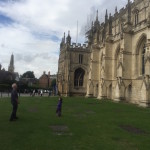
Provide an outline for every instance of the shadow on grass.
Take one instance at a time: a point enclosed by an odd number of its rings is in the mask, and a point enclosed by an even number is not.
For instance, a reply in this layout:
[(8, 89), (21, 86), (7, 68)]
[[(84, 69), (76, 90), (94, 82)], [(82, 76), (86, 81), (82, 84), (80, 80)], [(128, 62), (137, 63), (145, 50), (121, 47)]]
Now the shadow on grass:
[(130, 133), (136, 134), (140, 134), (138, 135), (145, 134), (143, 135), (149, 134), (149, 133), (141, 129), (134, 127), (130, 125), (120, 125), (120, 129), (121, 128), (126, 131)]

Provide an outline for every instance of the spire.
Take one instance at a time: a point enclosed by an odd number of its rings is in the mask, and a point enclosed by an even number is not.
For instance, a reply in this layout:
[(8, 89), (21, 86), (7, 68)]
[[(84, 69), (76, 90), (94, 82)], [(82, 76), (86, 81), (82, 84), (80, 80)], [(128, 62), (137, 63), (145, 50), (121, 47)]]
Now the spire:
[(112, 17), (110, 12), (109, 17), (109, 33), (111, 36), (112, 32)]
[(8, 69), (8, 71), (14, 73), (14, 57), (13, 53), (12, 53), (9, 66)]
[(48, 73), (48, 77), (50, 78), (50, 70)]
[(70, 31), (68, 31), (68, 36), (66, 38), (66, 43), (69, 45), (71, 45), (71, 40)]
[(128, 0), (128, 23), (132, 22), (131, 21), (131, 5), (130, 0)]
[(65, 31), (64, 33), (64, 44), (65, 42)]
[(98, 21), (98, 11), (97, 9), (96, 21)]
[(96, 19), (94, 23), (94, 28), (97, 29), (99, 28), (100, 24), (99, 20), (98, 19), (98, 9), (97, 12)]
[(116, 5), (115, 12), (115, 13), (119, 12), (117, 11), (117, 7)]
[(61, 51), (64, 43), (64, 38), (62, 38), (62, 40), (60, 44), (60, 49)]
[(70, 31), (68, 31), (68, 36), (70, 36)]
[(108, 17), (107, 10), (106, 8), (105, 20), (105, 24), (108, 20)]
[(60, 49), (61, 51), (65, 43), (65, 31), (64, 33), (64, 37), (62, 37), (62, 40), (60, 44)]
[(93, 20), (91, 26), (91, 30), (93, 33), (94, 24)]

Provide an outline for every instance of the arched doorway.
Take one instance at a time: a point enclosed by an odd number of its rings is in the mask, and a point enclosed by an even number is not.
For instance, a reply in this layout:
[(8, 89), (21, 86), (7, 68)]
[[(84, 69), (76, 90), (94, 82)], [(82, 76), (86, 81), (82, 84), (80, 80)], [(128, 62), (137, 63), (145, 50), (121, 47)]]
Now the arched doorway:
[(85, 71), (81, 68), (79, 68), (75, 70), (74, 75), (74, 87), (83, 87), (84, 83), (84, 79)]

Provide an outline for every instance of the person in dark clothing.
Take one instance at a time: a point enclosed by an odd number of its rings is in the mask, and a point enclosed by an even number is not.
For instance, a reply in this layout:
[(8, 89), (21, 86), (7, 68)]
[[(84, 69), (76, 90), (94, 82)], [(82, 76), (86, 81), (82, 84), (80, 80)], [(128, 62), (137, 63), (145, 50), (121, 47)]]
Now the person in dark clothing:
[(49, 89), (49, 96), (48, 94), (49, 98), (51, 95), (51, 91)]
[(61, 117), (62, 104), (62, 99), (63, 98), (59, 97), (59, 102), (58, 100), (57, 108), (56, 112), (59, 117)]
[(18, 97), (17, 88), (17, 84), (13, 83), (15, 84), (12, 84), (12, 87), (13, 89), (11, 93), (11, 103), (13, 107), (13, 109), (10, 117), (10, 121), (14, 121), (19, 118), (16, 116), (16, 114), (18, 106)]

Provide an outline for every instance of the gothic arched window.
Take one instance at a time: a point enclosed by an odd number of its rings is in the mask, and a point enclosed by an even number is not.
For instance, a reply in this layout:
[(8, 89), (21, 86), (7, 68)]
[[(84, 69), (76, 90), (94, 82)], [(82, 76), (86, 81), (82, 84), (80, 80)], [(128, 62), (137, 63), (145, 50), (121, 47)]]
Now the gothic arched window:
[(118, 73), (116, 72), (118, 72), (118, 68), (121, 54), (120, 53), (120, 45), (118, 45), (115, 51), (114, 60), (114, 69), (113, 67), (114, 71), (114, 78), (116, 78)]
[(77, 68), (79, 69), (75, 70), (74, 77), (74, 86), (79, 87), (83, 86), (84, 81), (84, 77), (85, 71), (81, 68)]
[(135, 77), (141, 76), (145, 74), (145, 56), (146, 50), (147, 36), (146, 34), (142, 34), (139, 39), (137, 43), (136, 54), (138, 55), (135, 55), (134, 65), (135, 71)]
[(79, 54), (79, 64), (82, 64), (83, 62), (83, 55), (81, 54)]
[(116, 76), (118, 76), (118, 67), (121, 60), (121, 55), (120, 48), (119, 48), (117, 53), (116, 56)]
[(135, 27), (139, 22), (139, 10), (137, 9), (134, 11), (135, 15)]
[(142, 75), (146, 74), (145, 73), (145, 44), (144, 44), (141, 57), (143, 58), (141, 58), (142, 62), (141, 60), (142, 65), (141, 63), (142, 69)]

